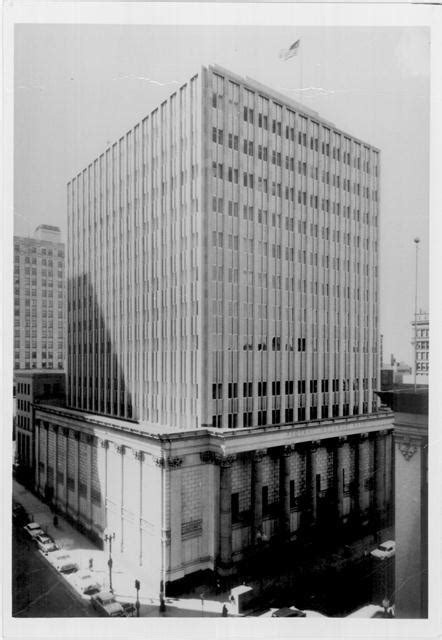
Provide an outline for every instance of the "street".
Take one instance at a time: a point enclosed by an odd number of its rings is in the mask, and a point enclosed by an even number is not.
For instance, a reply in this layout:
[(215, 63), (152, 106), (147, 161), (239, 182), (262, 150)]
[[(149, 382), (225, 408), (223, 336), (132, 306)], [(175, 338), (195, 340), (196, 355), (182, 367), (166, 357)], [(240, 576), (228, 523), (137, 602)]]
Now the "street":
[(13, 529), (12, 552), (12, 615), (16, 617), (91, 617), (95, 615), (88, 602), (81, 600), (69, 587), (63, 577), (56, 572), (25, 536), (20, 528), (14, 525)]

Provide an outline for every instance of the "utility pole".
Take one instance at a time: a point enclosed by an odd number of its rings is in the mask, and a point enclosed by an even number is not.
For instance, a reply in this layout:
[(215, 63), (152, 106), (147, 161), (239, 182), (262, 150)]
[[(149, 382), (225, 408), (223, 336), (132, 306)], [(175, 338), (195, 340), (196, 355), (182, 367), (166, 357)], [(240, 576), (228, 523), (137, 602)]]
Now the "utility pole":
[(418, 248), (420, 240), (417, 236), (414, 240), (416, 249), (415, 256), (415, 291), (414, 314), (414, 391), (416, 394), (417, 383), (416, 379), (417, 373), (417, 308), (418, 286)]

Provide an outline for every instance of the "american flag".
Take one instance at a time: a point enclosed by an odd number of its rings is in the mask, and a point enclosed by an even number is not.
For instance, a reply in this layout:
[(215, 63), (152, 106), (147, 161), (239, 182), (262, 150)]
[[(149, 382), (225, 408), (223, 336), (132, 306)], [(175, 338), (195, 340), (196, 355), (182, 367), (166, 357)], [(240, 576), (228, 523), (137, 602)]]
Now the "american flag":
[(287, 60), (297, 55), (299, 50), (300, 44), (300, 39), (299, 39), (293, 43), (288, 49), (281, 50), (279, 57), (284, 60)]

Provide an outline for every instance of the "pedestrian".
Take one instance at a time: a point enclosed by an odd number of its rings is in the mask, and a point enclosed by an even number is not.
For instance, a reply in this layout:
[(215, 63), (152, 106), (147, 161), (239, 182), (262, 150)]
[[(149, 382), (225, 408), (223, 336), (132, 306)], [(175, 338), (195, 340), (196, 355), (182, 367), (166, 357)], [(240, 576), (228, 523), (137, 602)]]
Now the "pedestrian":
[(89, 570), (92, 571), (93, 569), (93, 558), (90, 558), (89, 561)]
[(222, 617), (228, 617), (228, 610), (226, 605), (224, 602), (222, 609)]
[(54, 527), (58, 528), (58, 516), (55, 514), (53, 518), (53, 523)]

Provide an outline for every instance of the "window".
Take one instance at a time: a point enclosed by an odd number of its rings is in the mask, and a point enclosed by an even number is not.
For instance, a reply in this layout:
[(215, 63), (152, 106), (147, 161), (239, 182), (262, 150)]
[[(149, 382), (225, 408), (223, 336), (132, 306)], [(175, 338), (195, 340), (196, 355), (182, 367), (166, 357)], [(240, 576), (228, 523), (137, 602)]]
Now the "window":
[(249, 427), (253, 426), (253, 416), (252, 412), (247, 412), (243, 414), (243, 427)]
[(258, 396), (266, 396), (267, 394), (267, 382), (265, 381), (261, 382), (258, 382)]
[(231, 398), (236, 398), (237, 396), (237, 383), (229, 383), (228, 386), (228, 397)]
[(253, 383), (251, 382), (247, 382), (243, 383), (243, 393), (244, 397), (252, 397), (253, 395)]
[(220, 383), (214, 383), (216, 384), (212, 384), (212, 399), (221, 399), (222, 397), (222, 384)]
[(231, 512), (232, 524), (238, 523), (239, 519), (239, 493), (234, 493), (232, 494), (231, 495)]
[(280, 381), (273, 381), (272, 384), (272, 395), (280, 395)]
[(268, 486), (266, 485), (262, 487), (262, 509), (264, 513), (268, 511), (269, 506), (268, 499)]
[(294, 508), (295, 506), (295, 482), (294, 480), (290, 480), (289, 489), (290, 504), (290, 508)]
[(278, 424), (281, 422), (280, 415), (280, 410), (272, 410), (272, 424)]

